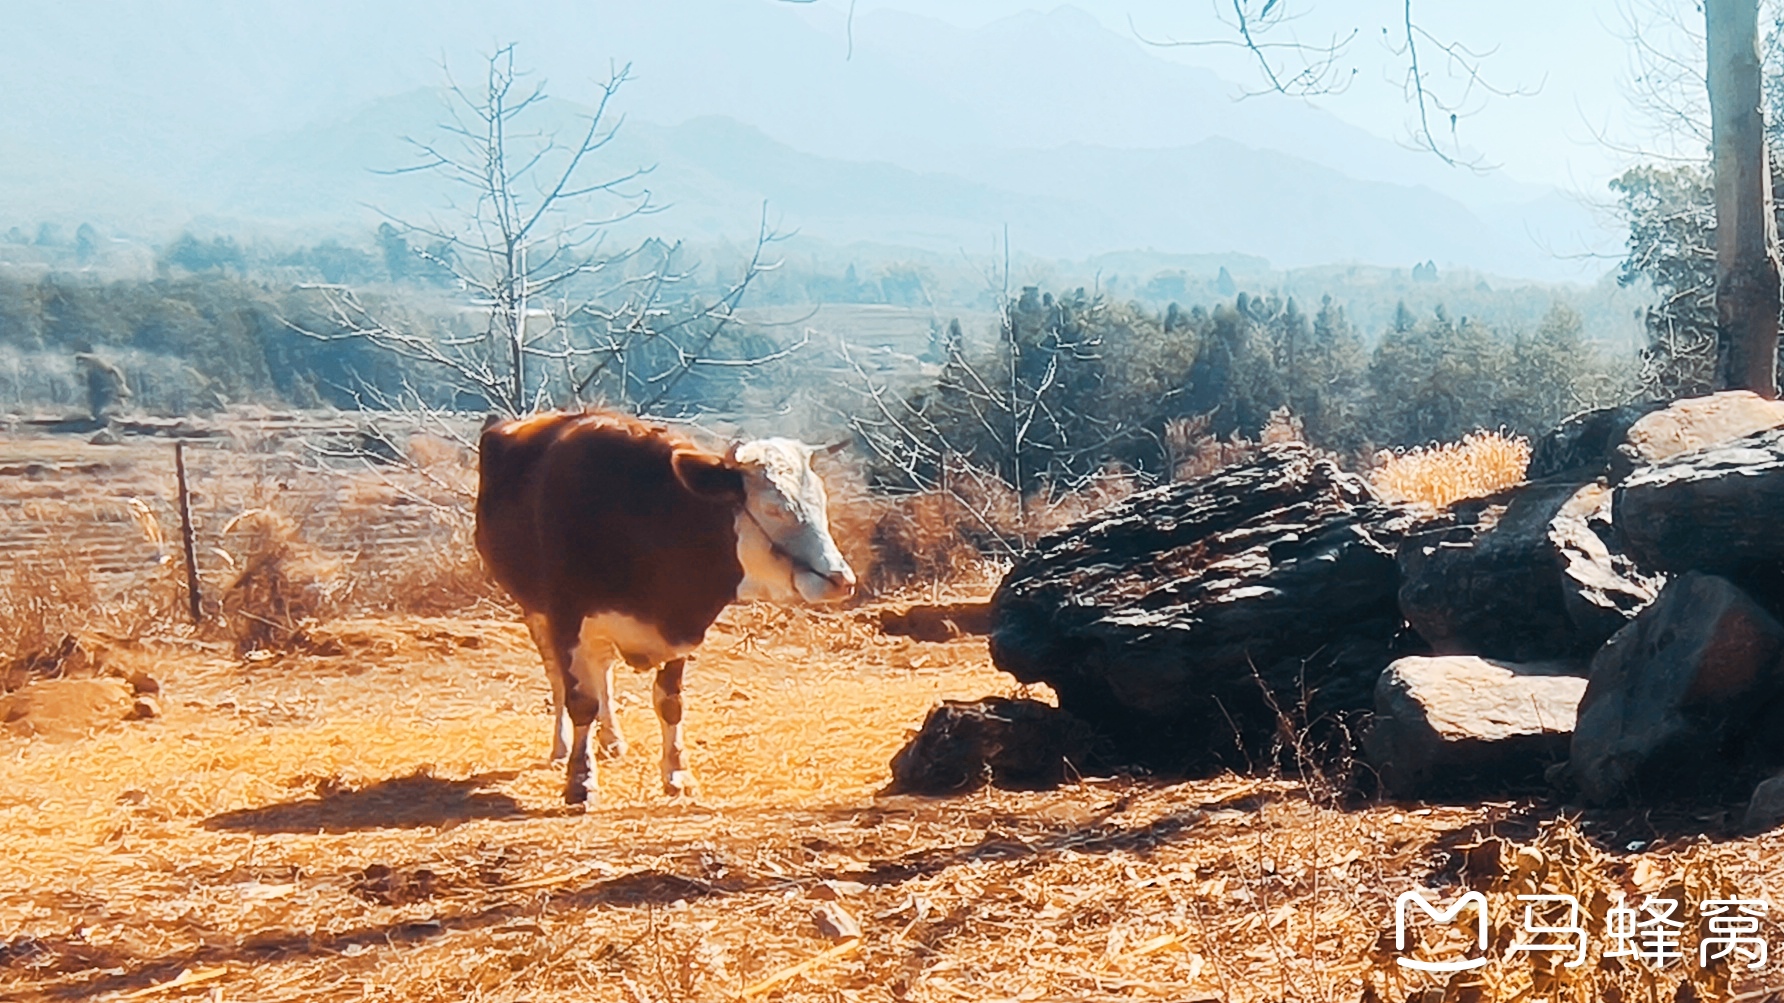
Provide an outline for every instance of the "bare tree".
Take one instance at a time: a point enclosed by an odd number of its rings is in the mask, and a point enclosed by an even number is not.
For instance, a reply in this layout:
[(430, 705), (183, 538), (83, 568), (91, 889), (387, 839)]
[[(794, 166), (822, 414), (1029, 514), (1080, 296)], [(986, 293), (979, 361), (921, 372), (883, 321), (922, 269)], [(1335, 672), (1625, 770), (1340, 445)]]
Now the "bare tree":
[[(1410, 131), (1411, 144), (1453, 166), (1486, 169), (1483, 156), (1466, 150), (1459, 137), (1459, 122), (1477, 110), (1488, 96), (1510, 97), (1531, 92), (1495, 85), (1482, 72), (1491, 50), (1476, 50), (1456, 40), (1443, 38), (1424, 27), (1416, 15), (1413, 0), (1402, 0), (1394, 22), (1382, 25), (1381, 35), (1391, 51), (1404, 64), (1402, 87), (1416, 117)], [(1289, 0), (1220, 0), (1216, 14), (1232, 33), (1230, 38), (1190, 40), (1142, 38), (1151, 44), (1166, 46), (1235, 46), (1249, 52), (1265, 84), (1252, 95), (1274, 92), (1299, 97), (1330, 95), (1347, 89), (1357, 70), (1348, 63), (1348, 52), (1360, 33), (1356, 30), (1313, 40), (1301, 39), (1295, 25), (1301, 15)]]
[[(445, 220), (391, 220), (429, 249), (415, 252), (449, 274), (484, 321), (469, 334), (444, 321), (430, 326), (389, 321), (385, 312), (348, 287), (305, 285), (322, 298), (332, 330), (303, 332), (327, 339), (360, 339), (440, 374), (454, 390), (506, 415), (593, 402), (645, 413), (663, 407), (676, 389), (698, 370), (761, 366), (798, 348), (757, 344), (754, 351), (737, 351), (737, 308), (754, 279), (777, 265), (765, 253), (778, 237), (768, 226), (765, 206), (753, 251), (737, 276), (705, 301), (695, 296), (696, 270), (681, 245), (652, 241), (614, 254), (603, 250), (601, 241), (614, 225), (661, 209), (642, 182), (649, 168), (601, 172), (600, 157), (621, 127), (610, 106), (629, 76), (629, 66), (615, 69), (600, 86), (600, 98), (570, 138), (534, 125), (547, 100), (543, 83), (525, 81), (511, 44), (488, 56), (482, 85), (470, 90), (448, 77), (451, 116), (432, 140), (409, 140), (418, 162), (387, 173), (443, 177), (460, 195)], [(390, 402), (376, 388), (365, 388), (365, 398)]]
[[(1760, 0), (1703, 0), (1705, 57), (1716, 218), (1717, 387), (1750, 389), (1770, 398), (1777, 395), (1777, 354), (1780, 328), (1780, 271), (1764, 116), (1765, 93), (1759, 28)], [(1415, 144), (1451, 165), (1481, 167), (1480, 157), (1465, 155), (1457, 133), (1458, 122), (1481, 96), (1514, 94), (1489, 84), (1481, 72), (1486, 53), (1433, 35), (1415, 19), (1414, 0), (1401, 0), (1393, 53), (1404, 60), (1406, 98), (1416, 111)], [(1310, 44), (1282, 33), (1292, 20), (1288, 0), (1226, 0), (1222, 11), (1237, 37), (1213, 42), (1167, 42), (1159, 44), (1225, 44), (1242, 46), (1254, 56), (1271, 91), (1306, 96), (1342, 89), (1341, 57), (1355, 35)], [(1668, 129), (1684, 136), (1693, 133), (1694, 103), (1675, 101), (1675, 84), (1685, 61), (1678, 55), (1638, 39), (1635, 98), (1645, 109), (1662, 112)], [(1438, 57), (1448, 89), (1437, 86), (1427, 57)], [(1441, 138), (1446, 116), (1449, 138)]]
[(1106, 475), (1108, 459), (1130, 438), (1149, 436), (1145, 426), (1105, 400), (1105, 336), (1110, 305), (1081, 291), (1059, 299), (1029, 286), (1018, 296), (1003, 295), (996, 341), (977, 348), (968, 345), (957, 323), (950, 325), (944, 346), (945, 361), (934, 381), (913, 390), (897, 390), (856, 362), (845, 343), (839, 347), (863, 402), (847, 416), (855, 440), (871, 459), (884, 485), (895, 490), (941, 493), (964, 514), (973, 534), (992, 546), (1017, 550), (1031, 540), (1030, 507), (1041, 511)]
[(1753, 390), (1769, 398), (1776, 398), (1780, 302), (1780, 271), (1763, 109), (1763, 91), (1758, 26), (1759, 0), (1705, 0), (1707, 87), (1710, 105), (1716, 224), (1716, 307), (1721, 346), (1719, 386)]

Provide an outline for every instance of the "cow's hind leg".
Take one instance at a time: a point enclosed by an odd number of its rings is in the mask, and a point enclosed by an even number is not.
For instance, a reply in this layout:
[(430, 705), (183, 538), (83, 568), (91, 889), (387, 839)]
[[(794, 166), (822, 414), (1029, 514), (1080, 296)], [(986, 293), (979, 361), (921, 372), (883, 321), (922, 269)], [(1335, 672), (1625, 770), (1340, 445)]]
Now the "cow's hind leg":
[(552, 694), (552, 743), (549, 763), (555, 764), (567, 760), (566, 732), (569, 724), (565, 710), (565, 692), (564, 667), (552, 638), (548, 618), (538, 613), (529, 613), (524, 617), (527, 627), (544, 663)]
[(618, 758), (624, 756), (627, 750), (627, 743), (617, 725), (614, 714), (615, 702), (613, 698), (613, 663), (611, 658), (595, 676), (597, 687), (596, 698), (599, 704), (597, 738), (602, 755), (609, 758)]
[(682, 689), (685, 658), (677, 658), (669, 661), (657, 671), (653, 687), (653, 703), (662, 726), (662, 741), (663, 747), (662, 774), (665, 792), (671, 796), (692, 793), (695, 785), (693, 774), (686, 764), (686, 755), (683, 745), (682, 722), (683, 712)]

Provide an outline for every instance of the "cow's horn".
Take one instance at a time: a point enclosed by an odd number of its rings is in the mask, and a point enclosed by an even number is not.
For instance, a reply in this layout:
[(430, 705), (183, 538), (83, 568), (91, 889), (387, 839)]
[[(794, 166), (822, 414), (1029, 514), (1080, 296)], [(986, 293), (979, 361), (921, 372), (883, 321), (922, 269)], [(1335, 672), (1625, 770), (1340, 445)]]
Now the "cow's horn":
[(738, 461), (738, 453), (741, 443), (737, 441), (733, 441), (728, 444), (724, 457), (726, 464), (736, 464)]
[(825, 455), (834, 455), (849, 447), (852, 443), (852, 438), (845, 438), (834, 443), (822, 447), (817, 451)]

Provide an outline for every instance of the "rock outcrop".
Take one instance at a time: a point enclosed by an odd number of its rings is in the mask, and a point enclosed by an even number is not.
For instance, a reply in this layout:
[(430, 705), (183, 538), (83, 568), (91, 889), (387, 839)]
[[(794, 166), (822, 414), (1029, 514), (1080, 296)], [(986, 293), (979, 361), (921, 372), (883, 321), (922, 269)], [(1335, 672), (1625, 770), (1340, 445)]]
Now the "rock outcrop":
[(1680, 399), (1644, 415), (1629, 427), (1611, 454), (1611, 478), (1618, 482), (1638, 469), (1696, 450), (1728, 443), (1760, 431), (1784, 426), (1784, 402), (1764, 399), (1752, 391), (1724, 391), (1700, 397)]
[(1407, 648), (1398, 607), (1397, 546), (1417, 517), (1377, 499), (1363, 480), (1340, 470), (1330, 458), (1296, 442), (1265, 447), (1256, 459), (1194, 480), (1142, 492), (1043, 540), (1008, 573), (993, 599), (991, 649), (996, 665), (1025, 682), (1049, 682), (1064, 708), (1092, 725), (1128, 758), (1170, 771), (1224, 762), (1242, 766), (1286, 736), (1283, 728), (1369, 708), (1380, 671)]
[(1761, 430), (1784, 426), (1784, 402), (1768, 401), (1749, 391), (1729, 391), (1670, 402), (1643, 402), (1589, 410), (1573, 415), (1535, 442), (1526, 475), (1531, 480), (1543, 480), (1565, 474), (1582, 481), (1604, 476), (1615, 484), (1636, 470), (1680, 454), (1733, 440)]
[(1409, 537), (1400, 547), (1400, 607), (1409, 624), (1438, 652), (1475, 654), (1512, 660), (1585, 658), (1656, 596), (1660, 581), (1643, 573), (1619, 550), (1610, 522), (1612, 493), (1600, 483), (1534, 483), (1517, 491), (1507, 502), (1473, 514), (1466, 505), (1456, 525), (1432, 529)]
[(991, 784), (1007, 787), (1031, 787), (1055, 784), (1088, 768), (1095, 740), (1089, 728), (1068, 714), (1047, 704), (1031, 700), (992, 698), (973, 702), (947, 701), (931, 710), (919, 732), (895, 755), (891, 765), (893, 780), (887, 793), (949, 794), (976, 789)]
[(1728, 580), (1691, 571), (1669, 582), (1656, 600), (1594, 655), (1571, 744), (1571, 772), (1583, 795), (1593, 803), (1723, 795), (1731, 785), (1751, 783), (1754, 772), (1776, 766), (1777, 740), (1766, 733), (1784, 692), (1784, 625)]
[(1364, 742), (1367, 758), (1388, 791), (1403, 797), (1479, 793), (1538, 783), (1548, 765), (1566, 759), (1577, 707), (1587, 685), (1584, 665), (1578, 662), (1512, 663), (1467, 656), (1411, 657), (1396, 660), (1382, 675), (1375, 690), (1375, 712)]
[(1626, 550), (1643, 565), (1666, 571), (1696, 570), (1732, 578), (1761, 598), (1774, 601), (1784, 596), (1779, 586), (1780, 566), (1784, 564), (1784, 534), (1778, 531), (1777, 518), (1784, 509), (1784, 429), (1771, 429), (1671, 458), (1633, 473), (1616, 491), (1614, 517)]

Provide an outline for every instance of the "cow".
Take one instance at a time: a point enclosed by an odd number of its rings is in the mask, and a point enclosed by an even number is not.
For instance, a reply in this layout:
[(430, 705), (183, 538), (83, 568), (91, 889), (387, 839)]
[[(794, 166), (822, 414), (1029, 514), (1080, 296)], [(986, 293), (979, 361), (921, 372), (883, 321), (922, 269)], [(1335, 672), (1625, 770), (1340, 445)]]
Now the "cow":
[(550, 680), (553, 697), (552, 763), (566, 760), (565, 803), (584, 804), (595, 781), (589, 746), (591, 724), (605, 753), (618, 756), (626, 747), (612, 714), (612, 665), (619, 658), (640, 669), (656, 666), (653, 701), (663, 732), (662, 780), (666, 794), (691, 792), (694, 783), (682, 743), (682, 678), (686, 659), (724, 608), (735, 600), (823, 603), (850, 596), (857, 578), (827, 530), (827, 493), (809, 463), (818, 449), (780, 437), (733, 444), (720, 455), (667, 428), (607, 412), (554, 412), (489, 423), (481, 434), (475, 542), (485, 567), (521, 608)]

